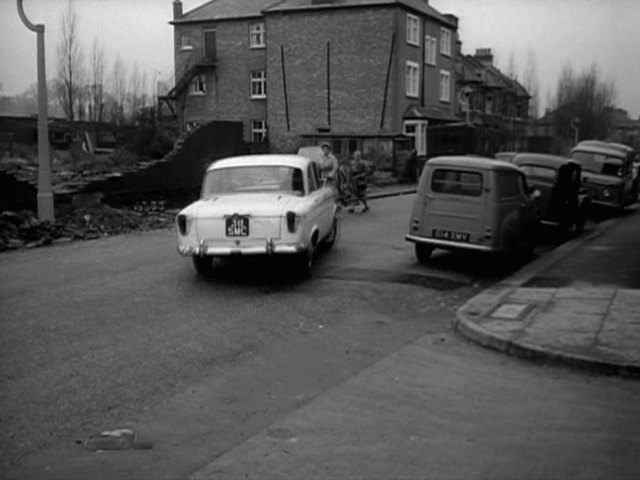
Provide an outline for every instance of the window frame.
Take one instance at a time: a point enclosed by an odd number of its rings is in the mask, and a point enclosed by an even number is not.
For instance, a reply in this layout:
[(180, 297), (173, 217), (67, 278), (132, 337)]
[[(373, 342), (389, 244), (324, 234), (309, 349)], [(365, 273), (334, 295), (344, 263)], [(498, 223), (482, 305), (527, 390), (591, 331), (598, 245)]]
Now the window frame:
[[(193, 45), (192, 36), (192, 32), (182, 32), (180, 38), (180, 51), (191, 51), (194, 49)], [(187, 40), (189, 41), (184, 41)]]
[(201, 74), (197, 74), (199, 75), (195, 75), (189, 83), (189, 88), (188, 95), (193, 96), (202, 96), (206, 95), (207, 91), (207, 87), (206, 76)]
[(406, 15), (406, 43), (410, 45), (420, 46), (420, 20), (418, 16), (408, 13)]
[(313, 168), (313, 164), (310, 162), (307, 167), (307, 174), (308, 192), (311, 193), (319, 189), (319, 185), (316, 177), (315, 176)]
[[(451, 102), (451, 72), (447, 70), (440, 70), (439, 95), (439, 100), (442, 102)], [(446, 78), (446, 83), (444, 82)]]
[[(259, 70), (252, 70), (250, 73), (250, 99), (265, 99), (267, 95), (266, 70), (263, 69)], [(254, 86), (257, 87), (258, 91), (254, 91)], [(256, 76), (259, 75), (259, 77)]]
[(413, 146), (416, 150), (416, 154), (422, 156), (427, 155), (427, 136), (428, 120), (407, 120), (403, 122), (403, 135), (413, 138)]
[[(266, 140), (268, 131), (266, 119), (252, 119), (250, 122), (251, 139), (252, 143), (262, 143)], [(261, 138), (255, 138), (258, 134)]]
[(249, 24), (249, 49), (262, 49), (266, 48), (266, 27), (265, 22), (256, 22)]
[(437, 66), (437, 38), (433, 37), (429, 35), (425, 35), (425, 64), (432, 66)]
[(419, 97), (420, 69), (419, 63), (408, 60), (407, 59), (405, 69), (405, 93), (406, 97), (415, 98)]
[(450, 29), (441, 26), (440, 45), (440, 54), (451, 57), (451, 51), (452, 33)]
[(192, 121), (185, 121), (185, 129), (188, 133), (189, 132), (198, 128), (201, 126), (201, 122), (200, 121), (196, 121), (190, 120)]

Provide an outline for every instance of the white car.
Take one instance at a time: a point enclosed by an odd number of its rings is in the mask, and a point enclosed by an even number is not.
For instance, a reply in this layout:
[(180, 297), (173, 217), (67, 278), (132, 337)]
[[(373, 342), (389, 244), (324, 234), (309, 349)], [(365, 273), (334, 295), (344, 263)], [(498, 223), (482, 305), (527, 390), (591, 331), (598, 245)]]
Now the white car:
[(195, 270), (202, 275), (211, 274), (214, 257), (238, 255), (287, 255), (294, 259), (296, 268), (304, 276), (311, 272), (315, 251), (322, 243), (329, 248), (335, 243), (338, 233), (338, 212), (337, 193), (334, 187), (321, 182), (318, 164), (313, 160), (302, 156), (290, 154), (268, 154), (232, 157), (216, 161), (208, 167), (203, 182), (200, 199), (180, 211), (176, 217), (178, 236), (178, 253), (192, 257)]

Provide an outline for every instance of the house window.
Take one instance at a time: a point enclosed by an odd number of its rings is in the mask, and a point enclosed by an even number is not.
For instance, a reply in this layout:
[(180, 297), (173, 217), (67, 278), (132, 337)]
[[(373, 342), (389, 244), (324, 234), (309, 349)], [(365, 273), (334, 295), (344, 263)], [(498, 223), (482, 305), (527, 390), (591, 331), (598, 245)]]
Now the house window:
[(431, 65), (436, 65), (437, 38), (426, 35), (425, 38), (425, 63)]
[(407, 61), (406, 66), (406, 96), (411, 97), (418, 97), (418, 93), (419, 89), (418, 87), (419, 81), (419, 66), (416, 62)]
[(190, 84), (189, 89), (189, 94), (196, 95), (204, 95), (206, 92), (206, 80), (205, 76), (201, 75), (196, 75), (193, 79)]
[(488, 114), (493, 114), (493, 96), (491, 95), (487, 95), (485, 101), (485, 113)]
[(445, 70), (440, 70), (440, 101), (444, 101), (446, 102), (450, 101), (450, 72)]
[(192, 38), (190, 32), (186, 32), (181, 34), (181, 50), (193, 50)]
[(451, 56), (451, 31), (445, 28), (441, 28), (440, 51), (443, 55)]
[(414, 45), (419, 46), (419, 38), (420, 34), (419, 30), (419, 19), (416, 15), (407, 14), (406, 21), (406, 43)]
[(209, 62), (215, 63), (216, 59), (216, 29), (207, 29), (203, 31), (203, 59)]
[(251, 137), (253, 143), (262, 143), (266, 140), (267, 136), (267, 129), (266, 120), (251, 120)]
[(265, 48), (265, 24), (262, 22), (259, 23), (255, 23), (250, 25), (249, 30), (250, 48)]
[(187, 121), (186, 124), (186, 131), (188, 132), (192, 131), (196, 129), (201, 126), (200, 122), (196, 121)]
[(263, 70), (251, 71), (251, 98), (266, 98), (266, 72)]
[(428, 122), (424, 120), (414, 120), (410, 121), (405, 121), (403, 125), (403, 134), (411, 139), (413, 148), (415, 148), (417, 155), (423, 156), (427, 154), (427, 130)]

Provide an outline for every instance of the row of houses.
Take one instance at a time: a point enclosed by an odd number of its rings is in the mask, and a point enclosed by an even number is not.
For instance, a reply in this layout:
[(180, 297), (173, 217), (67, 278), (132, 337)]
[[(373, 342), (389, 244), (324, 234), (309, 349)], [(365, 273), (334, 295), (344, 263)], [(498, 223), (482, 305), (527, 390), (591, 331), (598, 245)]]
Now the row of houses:
[(243, 124), (244, 140), (256, 146), (267, 145), (272, 152), (292, 152), (303, 146), (329, 140), (338, 155), (346, 156), (359, 148), (369, 158), (395, 159), (399, 152), (414, 149), (419, 156), (432, 156), (426, 133), (439, 127), (448, 133), (448, 140), (439, 143), (444, 151), (455, 151), (459, 136), (450, 127), (472, 124), (484, 132), (473, 149), (485, 152), (516, 149), (525, 142), (530, 96), (517, 81), (506, 76), (494, 66), (491, 49), (479, 49), (472, 55), (464, 54), (459, 36), (459, 19), (454, 15), (439, 12), (423, 0), (213, 0), (184, 13), (181, 0), (174, 0), (172, 25), (174, 29), (175, 85), (162, 100), (171, 105), (182, 129), (186, 131), (213, 121), (237, 121)]

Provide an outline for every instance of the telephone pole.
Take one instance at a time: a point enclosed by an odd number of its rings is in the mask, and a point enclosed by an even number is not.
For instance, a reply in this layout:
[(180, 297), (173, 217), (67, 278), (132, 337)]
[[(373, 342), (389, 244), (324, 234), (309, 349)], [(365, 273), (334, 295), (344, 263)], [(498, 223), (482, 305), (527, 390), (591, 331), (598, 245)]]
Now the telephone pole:
[(35, 25), (29, 21), (24, 12), (22, 0), (17, 0), (17, 7), (19, 16), (26, 27), (37, 34), (37, 73), (38, 95), (38, 154), (39, 160), (37, 200), (38, 218), (42, 221), (54, 222), (54, 205), (51, 184), (50, 154), (48, 132), (47, 90), (45, 64), (45, 43), (44, 39), (45, 27), (42, 23)]

